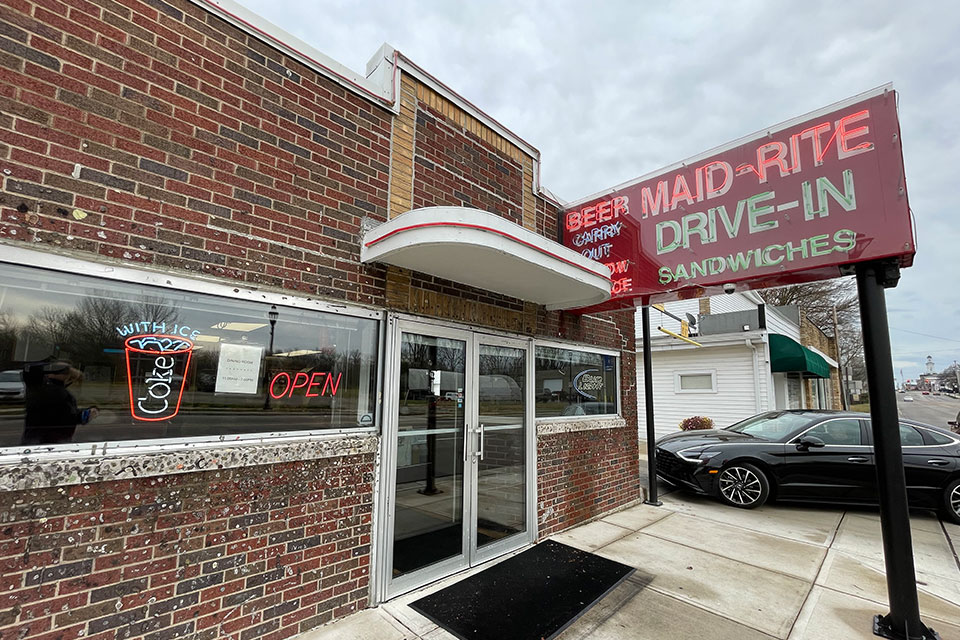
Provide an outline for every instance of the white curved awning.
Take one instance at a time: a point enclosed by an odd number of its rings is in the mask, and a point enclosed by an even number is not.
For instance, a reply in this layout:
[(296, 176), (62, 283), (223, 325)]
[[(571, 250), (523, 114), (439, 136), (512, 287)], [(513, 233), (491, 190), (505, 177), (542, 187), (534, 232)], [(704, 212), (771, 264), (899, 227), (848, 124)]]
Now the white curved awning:
[(601, 263), (586, 258), (571, 249), (545, 238), (501, 217), (481, 210), (459, 207), (430, 207), (407, 212), (364, 233), (361, 248), (361, 262), (382, 262), (543, 305), (550, 309), (571, 309), (599, 304), (610, 298), (611, 281), (609, 269)]

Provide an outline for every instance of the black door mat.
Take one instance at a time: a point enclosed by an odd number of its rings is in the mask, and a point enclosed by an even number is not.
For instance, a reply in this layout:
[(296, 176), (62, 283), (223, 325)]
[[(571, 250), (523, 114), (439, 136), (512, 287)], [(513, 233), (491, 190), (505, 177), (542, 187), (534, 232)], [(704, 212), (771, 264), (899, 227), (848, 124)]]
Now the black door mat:
[(459, 638), (466, 640), (539, 640), (553, 638), (572, 623), (634, 571), (632, 567), (552, 541), (547, 541), (444, 589), (413, 602), (410, 606)]

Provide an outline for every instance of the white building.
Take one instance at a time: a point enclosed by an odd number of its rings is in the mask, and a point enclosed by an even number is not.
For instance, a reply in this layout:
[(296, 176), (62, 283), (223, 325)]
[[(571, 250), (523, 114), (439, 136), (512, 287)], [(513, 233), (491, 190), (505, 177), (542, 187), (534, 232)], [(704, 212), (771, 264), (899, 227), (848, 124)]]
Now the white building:
[[(652, 360), (655, 426), (657, 438), (676, 431), (683, 418), (700, 415), (712, 418), (717, 427), (727, 426), (760, 412), (778, 409), (812, 408), (839, 409), (839, 394), (834, 393), (839, 378), (831, 340), (802, 317), (796, 307), (775, 308), (765, 305), (757, 293), (747, 292), (665, 303), (663, 312), (651, 307)], [(682, 330), (680, 319), (689, 317), (697, 322), (690, 327), (691, 338), (702, 345), (698, 347), (661, 332), (658, 327), (679, 334)], [(638, 407), (645, 407), (642, 358), (638, 355)], [(642, 346), (642, 323), (637, 319), (638, 352)], [(646, 431), (645, 417), (641, 409), (639, 417), (641, 438)]]

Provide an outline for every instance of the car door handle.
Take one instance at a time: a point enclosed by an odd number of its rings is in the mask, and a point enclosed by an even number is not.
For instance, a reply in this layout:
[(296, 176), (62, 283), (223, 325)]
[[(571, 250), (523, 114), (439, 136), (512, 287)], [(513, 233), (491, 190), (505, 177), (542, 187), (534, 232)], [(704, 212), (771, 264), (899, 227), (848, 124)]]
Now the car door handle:
[(860, 456), (853, 456), (851, 457), (847, 457), (848, 461), (860, 463), (864, 463), (869, 462), (869, 458), (868, 457)]
[(949, 465), (949, 461), (944, 459), (931, 459), (927, 461), (928, 464), (936, 466), (945, 466)]

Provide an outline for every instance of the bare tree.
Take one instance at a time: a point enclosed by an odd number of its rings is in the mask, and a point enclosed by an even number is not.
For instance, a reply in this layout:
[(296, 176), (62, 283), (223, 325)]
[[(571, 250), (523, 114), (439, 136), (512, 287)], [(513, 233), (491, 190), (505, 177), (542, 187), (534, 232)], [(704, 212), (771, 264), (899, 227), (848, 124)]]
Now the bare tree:
[(14, 360), (15, 348), (17, 344), (19, 334), (22, 330), (14, 318), (8, 312), (0, 312), (0, 365), (5, 367)]
[(758, 292), (766, 303), (772, 306), (797, 305), (812, 323), (818, 326), (829, 336), (834, 336), (833, 313), (835, 307), (839, 326), (838, 337), (839, 361), (842, 367), (849, 369), (854, 377), (860, 378), (864, 374), (862, 337), (860, 327), (859, 305), (855, 280), (851, 278), (838, 278), (804, 284), (787, 286)]
[(938, 375), (939, 384), (941, 388), (953, 389), (960, 390), (960, 375), (958, 375), (958, 371), (959, 367), (956, 362), (947, 367), (940, 373)]

